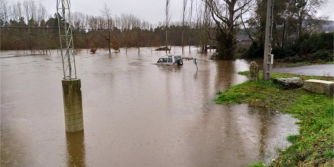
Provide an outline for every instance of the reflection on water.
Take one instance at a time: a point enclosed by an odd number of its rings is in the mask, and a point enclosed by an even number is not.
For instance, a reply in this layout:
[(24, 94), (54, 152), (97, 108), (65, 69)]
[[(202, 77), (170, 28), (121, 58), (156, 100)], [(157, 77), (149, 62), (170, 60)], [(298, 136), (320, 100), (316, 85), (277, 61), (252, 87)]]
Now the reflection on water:
[(276, 149), (281, 148), (285, 148), (290, 144), (285, 140), (286, 134), (297, 134), (298, 130), (294, 124), (296, 120), (286, 115), (280, 114), (273, 114), (263, 110), (250, 107), (247, 105), (235, 105), (233, 106), (216, 106), (212, 107), (208, 106), (203, 106), (203, 110), (202, 117), (198, 117), (195, 125), (190, 131), (188, 135), (189, 154), (189, 158), (192, 162), (191, 166), (248, 166), (250, 162), (265, 161), (263, 162), (269, 163), (277, 154)]
[[(61, 84), (62, 74), (61, 58), (54, 50), (52, 55), (25, 56), (17, 52), (2, 52), (0, 57), (1, 67), (1, 166), (26, 166), (37, 167), (52, 164), (56, 166), (118, 166), (122, 167), (177, 166), (247, 166), (250, 162), (264, 161), (269, 162), (276, 153), (277, 148), (286, 148), (288, 144), (285, 139), (288, 135), (297, 133), (298, 129), (294, 124), (295, 120), (288, 115), (274, 114), (244, 105), (227, 106), (214, 104), (214, 99), (218, 90), (224, 90), (233, 85), (241, 83), (248, 79), (244, 76), (238, 75), (237, 72), (249, 69), (249, 64), (246, 60), (224, 61), (212, 61), (208, 59), (208, 55), (197, 53), (194, 47), (191, 53), (186, 53), (182, 56), (198, 58), (198, 72), (192, 60), (188, 61), (184, 60), (184, 65), (180, 67), (154, 65), (158, 58), (166, 53), (152, 52), (150, 48), (142, 48), (139, 56), (136, 49), (128, 49), (127, 55), (124, 49), (119, 53), (110, 55), (106, 52), (99, 50), (97, 54), (90, 54), (83, 51), (76, 56), (77, 73), (82, 83), (82, 92), (84, 123), (85, 131), (71, 134), (65, 132), (64, 114)], [(176, 48), (175, 53), (180, 54), (181, 48)]]
[(73, 132), (71, 133), (67, 132), (66, 135), (67, 154), (67, 161), (68, 167), (85, 167), (85, 159), (86, 161), (85, 155), (84, 136), (84, 131), (81, 131), (77, 132)]

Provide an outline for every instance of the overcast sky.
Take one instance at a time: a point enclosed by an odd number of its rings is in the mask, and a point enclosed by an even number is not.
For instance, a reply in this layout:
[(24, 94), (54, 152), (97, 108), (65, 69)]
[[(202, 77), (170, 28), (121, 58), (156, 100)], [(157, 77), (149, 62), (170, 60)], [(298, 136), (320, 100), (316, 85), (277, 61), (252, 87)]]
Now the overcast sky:
[[(165, 6), (166, 0), (71, 0), (72, 8), (72, 12), (80, 12), (86, 14), (95, 16), (102, 15), (101, 10), (103, 10), (105, 3), (111, 9), (111, 13), (113, 16), (118, 15), (118, 16), (123, 13), (130, 13), (135, 15), (139, 18), (143, 20), (147, 21), (153, 24), (156, 24), (165, 20)], [(171, 19), (173, 21), (177, 21), (181, 20), (182, 0), (170, 0), (171, 6), (170, 5)], [(52, 15), (56, 12), (56, 6), (57, 0), (34, 0), (38, 3), (41, 2), (47, 9), (49, 14)], [(318, 12), (330, 16), (330, 20), (334, 20), (334, 0), (327, 0), (330, 2), (321, 10)], [(10, 3), (19, 1), (23, 2), (25, 0), (9, 0)], [(188, 0), (189, 4), (190, 0)]]

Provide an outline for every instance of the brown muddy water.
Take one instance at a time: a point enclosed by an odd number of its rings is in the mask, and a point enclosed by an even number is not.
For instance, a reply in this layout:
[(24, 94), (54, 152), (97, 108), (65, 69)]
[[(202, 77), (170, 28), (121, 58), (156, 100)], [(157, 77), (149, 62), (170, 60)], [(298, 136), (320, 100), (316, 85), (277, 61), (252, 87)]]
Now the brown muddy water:
[[(298, 133), (295, 119), (288, 115), (280, 114), (274, 114), (244, 105), (225, 106), (214, 104), (215, 93), (220, 90), (224, 90), (230, 86), (244, 82), (247, 78), (236, 73), (248, 69), (250, 63), (244, 60), (228, 61), (212, 61), (208, 59), (208, 55), (197, 54), (196, 48), (192, 48), (192, 52), (182, 55), (198, 58), (198, 72), (192, 61), (185, 61), (182, 67), (153, 65), (164, 52), (151, 51), (151, 48), (142, 48), (139, 56), (137, 49), (129, 49), (126, 56), (124, 49), (109, 56), (107, 51), (99, 50), (95, 55), (82, 50), (76, 57), (78, 79), (81, 78), (84, 121), (84, 132), (70, 133), (65, 133), (64, 113), (61, 82), (62, 78), (62, 70), (61, 57), (53, 50), (51, 55), (42, 55), (26, 56), (25, 52), (7, 51), (1, 52), (1, 166), (6, 167), (18, 166), (35, 167), (56, 166), (54, 167), (72, 166), (83, 167), (88, 166), (111, 167), (194, 167), (215, 166), (233, 167), (246, 166), (253, 162), (263, 161), (269, 163), (276, 155), (277, 150), (286, 148), (289, 144), (285, 139), (289, 135)], [(173, 48), (172, 54), (180, 54), (180, 48)]]

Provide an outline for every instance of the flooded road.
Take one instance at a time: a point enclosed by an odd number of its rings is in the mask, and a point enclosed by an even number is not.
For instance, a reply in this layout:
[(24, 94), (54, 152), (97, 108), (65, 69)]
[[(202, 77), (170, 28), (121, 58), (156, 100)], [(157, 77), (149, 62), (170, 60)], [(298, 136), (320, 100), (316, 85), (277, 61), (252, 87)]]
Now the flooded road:
[[(65, 132), (64, 112), (61, 82), (62, 78), (62, 69), (61, 58), (55, 50), (49, 55), (24, 56), (23, 52), (1, 52), (1, 166), (21, 166), (32, 167), (57, 166), (144, 167), (180, 167), (227, 166), (232, 167), (246, 166), (251, 163), (261, 161), (269, 162), (276, 154), (276, 150), (287, 146), (286, 136), (298, 133), (298, 128), (293, 124), (296, 120), (287, 115), (270, 113), (244, 105), (227, 106), (214, 104), (215, 93), (219, 90), (224, 90), (230, 86), (244, 82), (247, 78), (236, 73), (240, 71), (248, 70), (249, 64), (246, 60), (226, 61), (210, 61), (207, 55), (198, 54), (195, 47), (191, 53), (186, 53), (182, 56), (198, 58), (198, 72), (192, 61), (184, 61), (184, 65), (180, 67), (154, 65), (160, 56), (166, 55), (164, 52), (151, 52), (151, 48), (142, 48), (139, 56), (137, 49), (122, 50), (109, 56), (107, 51), (99, 50), (97, 54), (90, 54), (84, 50), (76, 56), (77, 74), (81, 81), (84, 122), (84, 132), (70, 133)], [(180, 54), (180, 47), (171, 54)]]

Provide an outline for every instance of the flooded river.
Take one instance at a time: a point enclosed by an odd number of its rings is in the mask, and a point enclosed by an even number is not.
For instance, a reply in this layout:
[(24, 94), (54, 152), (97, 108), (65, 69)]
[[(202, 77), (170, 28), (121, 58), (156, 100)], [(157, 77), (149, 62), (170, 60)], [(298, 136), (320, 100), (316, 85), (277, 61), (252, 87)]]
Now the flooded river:
[[(7, 51), (1, 51), (1, 166), (5, 167), (20, 166), (30, 167), (61, 166), (72, 166), (83, 167), (88, 166), (111, 167), (202, 167), (207, 166), (238, 167), (246, 166), (253, 162), (270, 162), (278, 149), (283, 149), (288, 146), (286, 136), (298, 133), (298, 129), (294, 124), (295, 120), (290, 116), (282, 114), (274, 114), (244, 105), (225, 106), (214, 104), (215, 92), (248, 80), (245, 76), (237, 75), (238, 71), (248, 70), (249, 62), (244, 60), (228, 61), (210, 61), (207, 56), (197, 53), (196, 48), (192, 48), (192, 52), (182, 55), (188, 57), (194, 57), (198, 59), (198, 71), (192, 61), (184, 61), (184, 65), (180, 67), (154, 65), (160, 56), (164, 56), (166, 52), (155, 52), (148, 48), (141, 48), (139, 56), (137, 49), (129, 49), (126, 55), (124, 49), (119, 53), (113, 53), (110, 57), (106, 50), (98, 50), (97, 54), (91, 54), (83, 50), (76, 56), (77, 74), (81, 80), (84, 121), (84, 132), (70, 133), (65, 132), (64, 112), (61, 81), (63, 77), (61, 59), (56, 50), (50, 55), (41, 55), (27, 56), (23, 52)], [(172, 54), (180, 54), (180, 48), (173, 48)]]

